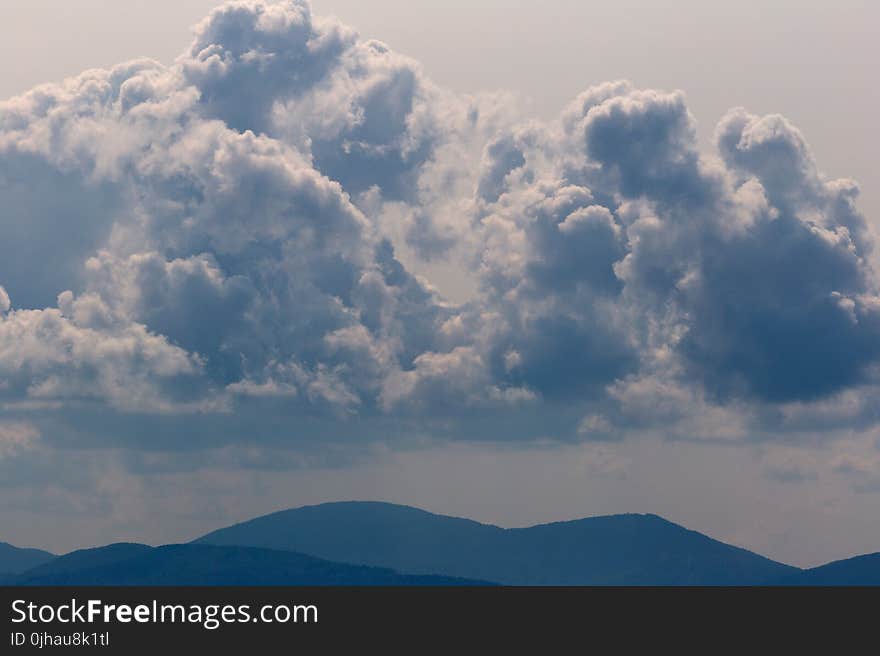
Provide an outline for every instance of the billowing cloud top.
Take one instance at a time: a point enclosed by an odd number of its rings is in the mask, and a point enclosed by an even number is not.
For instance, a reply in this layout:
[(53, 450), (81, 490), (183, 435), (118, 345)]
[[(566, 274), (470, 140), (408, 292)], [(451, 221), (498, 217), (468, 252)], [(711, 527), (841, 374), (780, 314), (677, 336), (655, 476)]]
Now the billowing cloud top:
[[(197, 27), (193, 44), (170, 66), (139, 60), (35, 89), (0, 106), (0, 403), (18, 427), (36, 425), (66, 441), (103, 444), (157, 440), (180, 449), (245, 440), (316, 446), (347, 440), (422, 435), (482, 439), (607, 439), (645, 428), (688, 439), (746, 439), (771, 433), (828, 430), (870, 421), (880, 349), (880, 301), (875, 274), (868, 265), (872, 237), (856, 206), (857, 184), (823, 177), (802, 134), (784, 118), (731, 110), (716, 128), (717, 155), (702, 155), (684, 96), (611, 82), (584, 91), (552, 122), (521, 121), (502, 95), (464, 96), (433, 86), (416, 63), (332, 20), (317, 18), (303, 0), (249, 0), (220, 6)], [(465, 272), (474, 292), (465, 303), (445, 299), (442, 283), (413, 273), (439, 261)]]

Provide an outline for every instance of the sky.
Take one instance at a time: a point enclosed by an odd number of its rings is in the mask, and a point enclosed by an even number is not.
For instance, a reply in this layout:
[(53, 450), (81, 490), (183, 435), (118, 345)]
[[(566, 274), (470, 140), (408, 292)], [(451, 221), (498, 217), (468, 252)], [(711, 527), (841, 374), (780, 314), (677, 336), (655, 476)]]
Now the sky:
[(0, 12), (0, 288), (0, 540), (61, 551), (119, 540), (157, 543), (190, 539), (214, 528), (281, 508), (351, 498), (389, 500), (511, 527), (614, 512), (649, 512), (786, 562), (804, 566), (880, 549), (880, 431), (877, 424), (880, 303), (874, 243), (880, 198), (874, 124), (880, 112), (873, 68), (879, 10), (868, 2), (450, 2), (246, 1), (212, 10), (215, 1), (10, 1)]

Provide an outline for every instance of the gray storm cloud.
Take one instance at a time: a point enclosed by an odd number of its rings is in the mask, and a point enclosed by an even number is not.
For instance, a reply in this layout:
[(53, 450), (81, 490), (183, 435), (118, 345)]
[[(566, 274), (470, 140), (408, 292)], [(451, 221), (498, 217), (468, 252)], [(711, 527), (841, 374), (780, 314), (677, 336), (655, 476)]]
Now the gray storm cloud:
[[(412, 431), (484, 439), (606, 438), (651, 426), (682, 438), (726, 438), (784, 429), (812, 412), (833, 418), (813, 423), (831, 428), (862, 422), (875, 395), (874, 366), (880, 354), (880, 304), (875, 273), (868, 266), (871, 232), (856, 207), (857, 184), (823, 177), (802, 134), (784, 118), (731, 110), (716, 128), (717, 155), (701, 155), (683, 93), (636, 89), (626, 81), (603, 84), (581, 93), (553, 122), (522, 121), (499, 95), (464, 96), (438, 87), (410, 60), (332, 20), (315, 17), (306, 2), (233, 2), (217, 9), (197, 26), (193, 44), (170, 66), (140, 60), (37, 88), (0, 106), (0, 402), (15, 419), (88, 434), (98, 413), (113, 413), (112, 430), (176, 417), (182, 434), (208, 430), (220, 442), (241, 437), (316, 443), (380, 429), (385, 436)], [(398, 254), (405, 250), (410, 258), (445, 261), (466, 271), (475, 292), (467, 302), (450, 302)], [(827, 411), (839, 397), (855, 394), (846, 411)]]

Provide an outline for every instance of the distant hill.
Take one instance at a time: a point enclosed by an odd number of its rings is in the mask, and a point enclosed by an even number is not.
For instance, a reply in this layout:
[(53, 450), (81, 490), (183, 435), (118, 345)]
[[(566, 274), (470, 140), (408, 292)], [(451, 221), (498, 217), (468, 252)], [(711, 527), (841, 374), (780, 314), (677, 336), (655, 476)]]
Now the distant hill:
[(27, 548), (19, 548), (4, 542), (0, 542), (0, 575), (4, 575), (18, 574), (31, 568), (49, 561), (55, 558), (55, 555), (48, 552), (37, 549)]
[(778, 583), (783, 585), (828, 586), (875, 586), (880, 585), (880, 553), (875, 553), (832, 562), (815, 568), (804, 570), (792, 576), (783, 579)]
[(869, 554), (801, 570), (718, 541), (654, 515), (628, 514), (597, 517), (512, 529), (431, 513), (411, 507), (377, 502), (339, 502), (280, 511), (210, 533), (189, 544), (154, 547), (141, 544), (119, 543), (58, 556), (36, 549), (22, 549), (0, 542), (0, 585), (492, 585), (771, 585), (794, 586), (880, 586), (880, 553)]
[(6, 583), (16, 585), (122, 585), (143, 586), (184, 585), (299, 585), (322, 586), (329, 585), (368, 586), (387, 585), (399, 586), (418, 585), (480, 585), (484, 583), (447, 577), (402, 575), (389, 569), (337, 563), (289, 551), (278, 551), (258, 548), (203, 545), (170, 545), (154, 548), (143, 545), (118, 544), (95, 549), (74, 552), (45, 565), (24, 573)]
[(146, 553), (152, 551), (153, 547), (146, 545), (134, 543), (114, 543), (106, 546), (79, 550), (57, 557), (52, 560), (20, 573), (22, 577), (59, 580), (68, 575), (75, 575), (81, 571), (108, 567)]
[(517, 585), (745, 585), (762, 584), (796, 574), (800, 570), (710, 538), (653, 515), (626, 514), (555, 523), (520, 529), (507, 529), (458, 518), (433, 514), (411, 507), (375, 502), (343, 502), (304, 507), (278, 512), (215, 531), (195, 541), (199, 544), (246, 546), (295, 551), (340, 562), (392, 568), (403, 573), (452, 576)]

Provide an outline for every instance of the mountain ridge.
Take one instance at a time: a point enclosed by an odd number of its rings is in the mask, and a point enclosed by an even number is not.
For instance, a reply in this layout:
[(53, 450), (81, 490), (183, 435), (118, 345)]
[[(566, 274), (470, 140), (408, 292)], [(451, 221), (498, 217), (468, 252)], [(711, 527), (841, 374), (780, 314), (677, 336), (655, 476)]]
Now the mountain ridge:
[(18, 547), (8, 543), (0, 541), (0, 576), (5, 576), (14, 575), (24, 571), (43, 563), (54, 559), (56, 555), (44, 550), (33, 548)]
[(820, 566), (804, 570), (780, 581), (779, 585), (796, 586), (880, 586), (880, 552), (855, 556), (830, 562)]
[(361, 586), (365, 585), (422, 586), (490, 585), (489, 582), (437, 576), (408, 576), (389, 569), (334, 562), (294, 552), (245, 547), (231, 547), (210, 545), (172, 544), (156, 547), (134, 544), (123, 544), (76, 551), (60, 557), (51, 563), (55, 567), (39, 567), (11, 579), (6, 584), (22, 586), (103, 586), (116, 585), (139, 586), (191, 585), (200, 586), (231, 585), (265, 585), (317, 586), (334, 585)]
[[(37, 549), (21, 549), (0, 541), (0, 583), (7, 585), (561, 585), (766, 585), (783, 586), (880, 585), (880, 553), (863, 554), (807, 569), (792, 567), (677, 524), (653, 513), (624, 513), (550, 522), (526, 527), (505, 528), (468, 519), (439, 514), (411, 506), (373, 501), (345, 501), (288, 508), (212, 531), (188, 543), (155, 547), (134, 543), (117, 543), (75, 551), (59, 556)], [(20, 572), (2, 571), (4, 555), (11, 555)]]
[(471, 520), (441, 515), (408, 506), (380, 502), (354, 501), (329, 503), (282, 510), (213, 531), (192, 542), (294, 550), (338, 561), (389, 567), (405, 573), (451, 575), (515, 585), (689, 585), (760, 584), (796, 573), (798, 569), (716, 540), (652, 514), (629, 513), (576, 519), (521, 528), (504, 528)]

